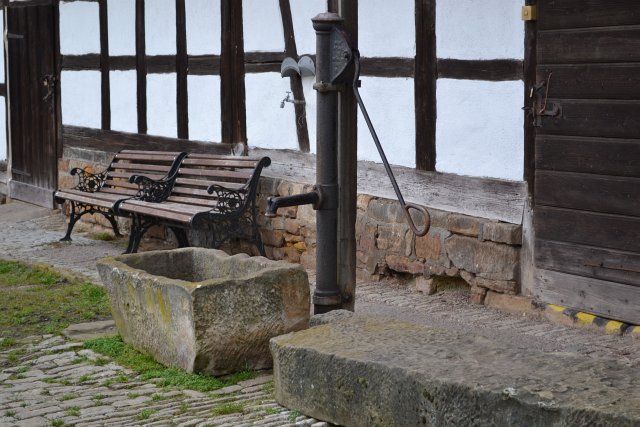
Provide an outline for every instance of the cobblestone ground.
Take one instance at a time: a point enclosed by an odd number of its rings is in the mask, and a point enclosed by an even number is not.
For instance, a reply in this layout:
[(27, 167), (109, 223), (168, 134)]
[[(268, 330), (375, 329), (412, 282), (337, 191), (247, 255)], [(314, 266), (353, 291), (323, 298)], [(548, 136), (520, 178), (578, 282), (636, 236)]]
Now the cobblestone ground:
[[(211, 394), (165, 391), (150, 382), (139, 381), (123, 368), (113, 364), (98, 366), (90, 361), (95, 356), (73, 343), (68, 343), (56, 336), (20, 347), (26, 351), (21, 357), (17, 366), (0, 371), (0, 425), (117, 425), (259, 425), (266, 426), (289, 425), (326, 425), (315, 420), (300, 417), (277, 405), (269, 391), (270, 376), (266, 375), (233, 389)], [(606, 335), (603, 331), (586, 330), (556, 324), (536, 316), (515, 316), (484, 306), (470, 304), (468, 293), (456, 291), (440, 292), (434, 295), (424, 295), (406, 284), (387, 282), (357, 284), (356, 312), (399, 319), (486, 337), (499, 342), (506, 342), (535, 351), (569, 352), (592, 358), (613, 359), (628, 366), (640, 368), (640, 340), (629, 336)], [(0, 214), (0, 228), (4, 231), (0, 243), (0, 256), (34, 262), (44, 262), (83, 274), (99, 284), (94, 262), (103, 256), (121, 253), (124, 248), (122, 243), (95, 241), (77, 234), (71, 244), (57, 242), (64, 233), (64, 219), (58, 215), (29, 221), (4, 223)], [(211, 410), (225, 403), (242, 403), (244, 413), (213, 417)], [(8, 358), (10, 352), (0, 353), (0, 366)]]
[(21, 346), (9, 351), (0, 352), (0, 366), (11, 364), (15, 366), (0, 370), (0, 426), (177, 426), (302, 426), (327, 427), (326, 423), (300, 415), (278, 405), (273, 398), (272, 375), (264, 374), (254, 379), (208, 393), (187, 390), (179, 391), (162, 388), (151, 381), (141, 381), (130, 371), (89, 350), (83, 349), (81, 343), (67, 342), (61, 337), (49, 336), (29, 339)]

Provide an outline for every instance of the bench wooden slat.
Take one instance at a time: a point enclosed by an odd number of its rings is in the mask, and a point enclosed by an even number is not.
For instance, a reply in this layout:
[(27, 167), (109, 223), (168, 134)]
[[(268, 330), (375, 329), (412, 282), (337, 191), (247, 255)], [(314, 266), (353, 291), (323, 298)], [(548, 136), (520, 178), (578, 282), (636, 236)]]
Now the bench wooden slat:
[(180, 186), (174, 186), (173, 190), (172, 191), (172, 195), (176, 194), (177, 195), (185, 194), (187, 195), (204, 197), (204, 198), (212, 196), (207, 193), (206, 189), (199, 189), (191, 188)]
[(216, 184), (234, 190), (242, 190), (246, 186), (244, 183), (226, 182), (220, 181), (200, 180), (196, 179), (184, 178), (179, 176), (176, 180), (175, 188), (181, 186), (185, 186), (202, 187), (207, 188), (211, 185)]
[(137, 160), (145, 162), (156, 162), (154, 163), (163, 162), (168, 162), (170, 163), (174, 161), (179, 154), (162, 154), (154, 153), (156, 154), (142, 153), (120, 153), (115, 156), (119, 161), (126, 160)]
[(194, 159), (188, 158), (183, 161), (182, 165), (189, 166), (195, 165), (204, 166), (222, 167), (233, 168), (241, 168), (254, 169), (257, 165), (256, 161), (235, 160), (213, 159)]
[(139, 171), (155, 171), (167, 173), (172, 165), (143, 164), (137, 163), (129, 163), (119, 162), (111, 166), (116, 170)]
[(217, 206), (217, 199), (210, 197), (208, 199), (202, 198), (194, 198), (181, 196), (177, 196), (171, 195), (166, 201), (178, 203), (191, 204), (201, 206), (207, 206), (211, 209)]
[(213, 169), (206, 169), (182, 168), (179, 169), (179, 175), (182, 176), (186, 175), (207, 177), (220, 178), (224, 178), (242, 180), (246, 180), (250, 179), (252, 175), (252, 171), (246, 172), (248, 171), (233, 171)]
[(62, 190), (55, 193), (55, 197), (60, 198), (78, 203), (96, 206), (102, 208), (111, 209), (114, 203), (128, 196), (121, 194), (101, 193), (103, 192), (93, 193), (89, 193), (76, 190)]
[[(108, 173), (108, 177), (115, 178), (120, 178), (128, 181), (132, 174), (129, 172), (120, 172), (114, 171)], [(140, 174), (154, 180), (159, 180), (165, 177), (165, 175), (157, 174), (149, 174), (143, 173), (145, 174)]]

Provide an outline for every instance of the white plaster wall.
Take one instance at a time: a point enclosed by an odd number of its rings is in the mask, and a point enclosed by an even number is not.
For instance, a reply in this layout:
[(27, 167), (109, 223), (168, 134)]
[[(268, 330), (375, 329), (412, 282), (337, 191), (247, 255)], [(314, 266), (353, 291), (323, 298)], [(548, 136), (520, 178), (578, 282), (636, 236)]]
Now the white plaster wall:
[(172, 137), (177, 137), (176, 74), (147, 74), (147, 102), (148, 108), (147, 115), (148, 133), (152, 135)]
[[(316, 143), (317, 115), (317, 93), (313, 88), (315, 81), (315, 77), (306, 77), (302, 79), (306, 105), (305, 104), (307, 121), (310, 144), (310, 152), (315, 154), (317, 152)], [(284, 108), (291, 108), (292, 104), (290, 104)]]
[(437, 56), (441, 58), (472, 59), (524, 58), (524, 24), (520, 17), (521, 7), (525, 3), (521, 0), (484, 0), (480, 2), (476, 0), (437, 1), (436, 10), (436, 42)]
[(61, 2), (59, 10), (60, 16), (60, 42), (62, 54), (77, 54), (100, 53), (99, 28), (99, 11), (97, 2), (88, 2), (78, 1), (76, 2)]
[(221, 142), (221, 116), (220, 93), (220, 76), (198, 76), (192, 75), (188, 77), (188, 96), (189, 118), (189, 138), (195, 140)]
[(62, 119), (62, 124), (97, 128), (101, 128), (101, 81), (100, 72), (96, 71), (63, 71), (61, 74), (61, 97)]
[(6, 101), (4, 97), (0, 97), (0, 129), (1, 127), (0, 134), (0, 160), (7, 160), (7, 146), (6, 123)]
[(290, 0), (291, 11), (292, 15), (293, 25), (296, 42), (297, 51), (299, 55), (311, 54), (315, 54), (316, 46), (315, 32), (311, 20), (312, 18), (320, 13), (326, 12), (327, 8), (327, 4), (326, 0)]
[[(359, 20), (359, 36), (358, 43), (362, 57), (415, 57), (415, 0), (369, 0), (359, 2), (358, 8)], [(447, 3), (457, 4), (458, 1), (442, 0)]]
[(295, 128), (295, 115), (293, 103), (286, 103), (284, 108), (280, 109), (280, 102), (286, 95), (285, 91), (290, 91), (290, 83), (288, 78), (281, 78), (280, 73), (262, 73), (258, 74), (247, 74), (245, 78), (246, 100), (247, 137), (249, 146), (254, 147), (280, 149), (298, 149), (297, 135)]
[[(415, 121), (414, 86), (413, 79), (399, 78), (361, 77), (362, 85), (360, 92), (367, 110), (388, 160), (391, 164), (411, 167), (415, 167)], [(358, 159), (381, 163), (381, 160), (363, 116), (359, 109), (358, 114)]]
[(521, 110), (524, 87), (522, 81), (504, 82), (497, 82), (439, 79), (437, 85), (436, 169), (441, 172), (448, 172), (465, 175), (499, 178), (513, 180), (523, 180), (523, 143), (523, 115)]
[(111, 113), (111, 130), (137, 133), (137, 76), (136, 71), (110, 71), (110, 91)]
[[(0, 64), (0, 82), (5, 82), (5, 77), (4, 56), (4, 42), (3, 42), (1, 43), (0, 44), (0, 58), (2, 58), (2, 64)], [(4, 34), (4, 11), (0, 9), (0, 29), (2, 29), (2, 34)]]
[(245, 52), (258, 51), (262, 51), (269, 52), (273, 51), (278, 52), (284, 51), (284, 33), (279, 4), (278, 0), (243, 0), (243, 14), (244, 48)]
[(176, 53), (176, 19), (175, 0), (154, 0), (146, 3), (145, 10), (145, 47), (147, 55), (167, 55)]
[(110, 0), (107, 7), (108, 17), (108, 26), (109, 48), (110, 55), (135, 55), (136, 51), (135, 44), (135, 0)]
[(190, 55), (221, 54), (221, 9), (220, 0), (185, 0), (186, 15), (187, 49)]

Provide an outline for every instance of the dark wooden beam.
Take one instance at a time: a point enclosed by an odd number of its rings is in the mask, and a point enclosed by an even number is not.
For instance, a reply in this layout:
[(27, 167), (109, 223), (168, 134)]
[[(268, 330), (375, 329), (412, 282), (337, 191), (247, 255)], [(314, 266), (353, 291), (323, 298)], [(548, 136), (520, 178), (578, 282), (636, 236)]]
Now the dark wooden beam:
[[(535, 182), (535, 129), (533, 125), (534, 119), (533, 115), (534, 99), (530, 95), (530, 90), (536, 85), (536, 67), (537, 21), (525, 21), (525, 27), (523, 72), (524, 86), (524, 175), (523, 179), (527, 182), (527, 186), (532, 205), (535, 200), (534, 196)], [(526, 5), (531, 5), (535, 4), (535, 0), (526, 0)]]
[(221, 13), (222, 27), (220, 79), (221, 83), (222, 137), (223, 142), (233, 144), (239, 143), (246, 144), (246, 107), (244, 77), (245, 73), (242, 10), (242, 2), (233, 0), (221, 0)]
[(425, 171), (435, 171), (436, 159), (436, 82), (438, 75), (436, 64), (436, 44), (435, 39), (436, 9), (435, 0), (416, 0), (415, 4), (416, 46), (415, 75), (414, 83), (415, 109), (415, 130), (416, 168)]
[(99, 20), (100, 42), (100, 57), (101, 79), (101, 103), (102, 129), (107, 130), (111, 128), (111, 114), (110, 91), (110, 64), (108, 29), (108, 17), (107, 0), (99, 0)]
[(147, 72), (146, 52), (145, 31), (145, 0), (136, 0), (136, 21), (135, 25), (136, 31), (136, 60), (137, 82), (137, 109), (138, 133), (143, 134), (147, 134), (147, 84), (146, 80)]
[(7, 88), (5, 83), (1, 83), (3, 84), (0, 84), (0, 96), (5, 97), (7, 96)]
[(177, 132), (178, 138), (189, 139), (188, 118), (188, 58), (187, 47), (186, 24), (186, 15), (185, 0), (176, 0), (176, 84), (177, 106)]
[(76, 147), (102, 151), (115, 152), (125, 149), (140, 149), (140, 147), (150, 150), (177, 151), (186, 151), (198, 153), (231, 154), (229, 145), (223, 144), (174, 138), (154, 136), (144, 134), (128, 133), (65, 125), (62, 130), (63, 139), (65, 147)]
[[(299, 100), (304, 103), (294, 103), (295, 117), (295, 123), (298, 141), (299, 149), (305, 153), (310, 151), (310, 144), (307, 123), (304, 91), (302, 84), (302, 79), (300, 75), (296, 74), (295, 76), (290, 77), (290, 85), (294, 100)], [(289, 0), (279, 0), (279, 2), (283, 26), (285, 42), (285, 55), (298, 61), (298, 56), (293, 24), (291, 9)]]
[(413, 78), (415, 71), (415, 62), (413, 58), (388, 57), (384, 58), (361, 58), (361, 75), (367, 76), (386, 77), (400, 77)]
[(512, 59), (478, 60), (437, 59), (437, 67), (438, 77), (443, 78), (472, 80), (499, 81), (523, 80), (523, 61)]

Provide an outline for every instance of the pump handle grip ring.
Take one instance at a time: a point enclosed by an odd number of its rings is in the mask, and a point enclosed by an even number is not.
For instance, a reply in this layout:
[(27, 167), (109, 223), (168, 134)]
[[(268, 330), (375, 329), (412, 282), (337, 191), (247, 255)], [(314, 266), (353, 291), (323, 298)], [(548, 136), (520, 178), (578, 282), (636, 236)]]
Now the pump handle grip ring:
[[(426, 208), (422, 206), (412, 203), (406, 203), (402, 205), (405, 212), (408, 224), (410, 228), (415, 235), (420, 237), (426, 235), (430, 228), (430, 216)], [(417, 227), (409, 211), (411, 208), (419, 212), (424, 218), (424, 226), (420, 228)]]

